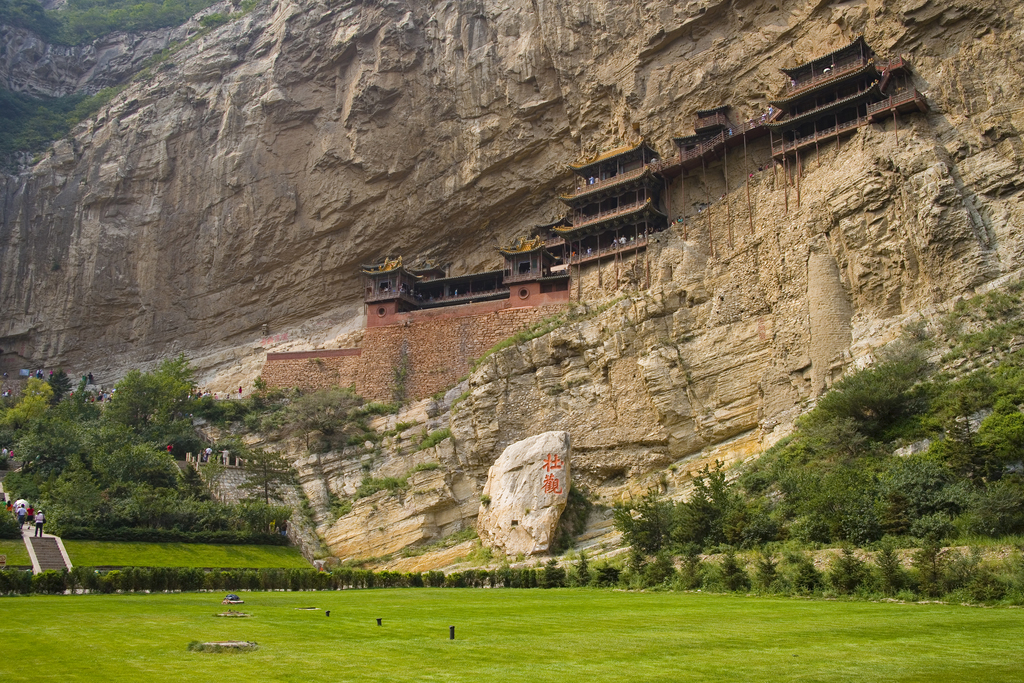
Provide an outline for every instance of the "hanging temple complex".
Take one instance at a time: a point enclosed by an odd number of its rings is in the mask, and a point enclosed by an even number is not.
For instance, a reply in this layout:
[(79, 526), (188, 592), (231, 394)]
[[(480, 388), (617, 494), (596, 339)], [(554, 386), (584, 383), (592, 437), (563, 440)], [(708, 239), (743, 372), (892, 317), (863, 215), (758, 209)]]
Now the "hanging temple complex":
[[(560, 310), (571, 300), (585, 300), (584, 279), (596, 279), (596, 287), (651, 286), (648, 244), (674, 221), (686, 240), (689, 223), (714, 206), (706, 176), (711, 167), (722, 166), (727, 196), (729, 151), (741, 152), (744, 176), (754, 149), (770, 156), (771, 173), (783, 172), (787, 212), (790, 186), (795, 186), (795, 202), (800, 203), (800, 180), (805, 156), (826, 142), (838, 145), (860, 127), (892, 118), (898, 137), (898, 115), (927, 110), (925, 100), (912, 85), (908, 64), (901, 57), (881, 58), (860, 37), (847, 46), (795, 67), (782, 69), (789, 82), (764, 112), (748, 120), (733, 122), (727, 105), (696, 112), (693, 134), (674, 138), (672, 153), (662, 156), (644, 139), (570, 166), (574, 176), (571, 191), (558, 197), (566, 206), (565, 216), (551, 223), (534, 227), (533, 234), (497, 248), (504, 264), (498, 270), (454, 276), (429, 261), (406, 265), (401, 255), (362, 268), (367, 327), (360, 348), (268, 354), (262, 377), (272, 386), (351, 386), (368, 398), (389, 400), (395, 396), (422, 398), (454, 385), (492, 345)], [(673, 214), (670, 189), (675, 182), (682, 200), (678, 213)], [(707, 234), (711, 256), (717, 251), (710, 229)], [(748, 182), (746, 194), (751, 233), (753, 229)], [(726, 240), (733, 243), (731, 215)]]

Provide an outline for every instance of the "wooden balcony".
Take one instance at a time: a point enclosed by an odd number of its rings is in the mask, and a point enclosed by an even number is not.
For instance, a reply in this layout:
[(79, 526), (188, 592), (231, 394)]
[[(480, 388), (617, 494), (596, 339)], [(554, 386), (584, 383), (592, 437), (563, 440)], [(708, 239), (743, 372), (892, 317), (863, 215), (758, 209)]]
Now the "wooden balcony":
[(386, 291), (384, 292), (378, 292), (365, 297), (364, 301), (367, 303), (371, 303), (383, 301), (389, 301), (397, 299), (416, 305), (418, 303), (411, 293), (405, 292)]
[(642, 176), (646, 170), (653, 165), (649, 163), (637, 169), (618, 174), (610, 178), (604, 179), (595, 179), (595, 182), (588, 184), (583, 184), (576, 187), (569, 198), (581, 197), (596, 191), (617, 185)]
[(640, 234), (634, 239), (623, 244), (612, 245), (602, 249), (576, 254), (569, 258), (569, 264), (576, 265), (597, 260), (614, 254), (637, 250), (646, 247), (648, 243), (648, 239), (646, 234)]
[(627, 215), (641, 209), (652, 201), (649, 199), (645, 199), (631, 204), (621, 206), (584, 217), (578, 223), (574, 221), (573, 229), (577, 230), (584, 227), (592, 225), (621, 216)]
[(813, 74), (809, 77), (786, 85), (777, 99), (782, 100), (788, 99), (810, 91), (823, 84), (842, 77), (861, 69), (871, 62), (871, 59), (857, 55), (837, 63), (827, 72)]
[(710, 130), (719, 127), (723, 127), (727, 128), (732, 125), (724, 113), (718, 112), (711, 115), (703, 117), (697, 116), (694, 128), (695, 132), (699, 133), (706, 130)]
[(820, 130), (812, 134), (800, 137), (793, 140), (775, 140), (772, 149), (773, 158), (815, 144), (816, 142), (833, 140), (838, 136), (849, 132), (869, 123), (868, 117), (859, 117), (850, 121), (841, 123), (839, 125)]
[(884, 100), (867, 106), (867, 120), (876, 121), (882, 113), (886, 114), (892, 111), (897, 111), (901, 113), (914, 109), (923, 112), (927, 111), (927, 105), (922, 95), (913, 87), (894, 93)]

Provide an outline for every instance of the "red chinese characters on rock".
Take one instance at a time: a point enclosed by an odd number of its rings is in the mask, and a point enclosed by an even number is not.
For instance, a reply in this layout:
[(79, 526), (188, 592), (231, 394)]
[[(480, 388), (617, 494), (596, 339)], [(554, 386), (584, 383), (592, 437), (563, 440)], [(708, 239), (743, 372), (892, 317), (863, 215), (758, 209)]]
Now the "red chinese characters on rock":
[(543, 482), (543, 489), (544, 493), (557, 494), (562, 494), (564, 490), (561, 483), (556, 475), (551, 473), (554, 470), (563, 470), (564, 462), (559, 458), (557, 454), (550, 453), (545, 456), (543, 467), (546, 472)]

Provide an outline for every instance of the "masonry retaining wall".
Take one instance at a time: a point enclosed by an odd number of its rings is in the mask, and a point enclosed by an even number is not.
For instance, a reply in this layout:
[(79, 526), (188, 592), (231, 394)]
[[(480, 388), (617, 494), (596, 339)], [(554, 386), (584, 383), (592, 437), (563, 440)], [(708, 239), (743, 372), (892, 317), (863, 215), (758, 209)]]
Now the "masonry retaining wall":
[(263, 378), (271, 387), (296, 387), (315, 390), (336, 386), (352, 386), (367, 399), (389, 401), (394, 399), (398, 383), (403, 383), (405, 398), (420, 399), (452, 386), (469, 372), (472, 361), (496, 344), (535, 323), (564, 309), (564, 304), (497, 309), (487, 303), (482, 303), (401, 314), (402, 322), (392, 325), (366, 328), (361, 348), (268, 354), (262, 373)]

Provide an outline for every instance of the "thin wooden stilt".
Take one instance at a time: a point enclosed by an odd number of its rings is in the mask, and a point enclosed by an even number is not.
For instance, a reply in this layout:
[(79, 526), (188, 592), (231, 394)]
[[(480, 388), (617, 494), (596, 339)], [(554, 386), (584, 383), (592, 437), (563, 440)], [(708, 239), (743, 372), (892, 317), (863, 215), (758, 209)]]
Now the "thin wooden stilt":
[(894, 128), (895, 138), (895, 142), (898, 146), (898, 129), (897, 112), (895, 106), (893, 109)]
[(796, 171), (796, 187), (797, 207), (800, 208), (801, 198), (801, 187), (802, 163), (798, 148), (795, 152), (797, 166)]
[(746, 197), (747, 203), (749, 224), (750, 228), (750, 234), (753, 235), (754, 233), (750, 195), (750, 186), (749, 179), (752, 172), (750, 172), (748, 163), (747, 154), (746, 136), (744, 131), (743, 139), (744, 159), (743, 170), (746, 175), (745, 180)]
[(723, 173), (725, 184), (725, 199), (727, 214), (727, 236), (729, 249), (733, 247), (733, 236), (731, 214), (731, 206), (729, 190), (728, 175), (728, 166), (727, 162), (728, 154), (728, 146), (723, 148)]
[(686, 211), (687, 203), (686, 205), (685, 184), (685, 169), (683, 169), (680, 174), (681, 188), (681, 198), (682, 204), (681, 211), (681, 215), (683, 227), (683, 238), (686, 242), (688, 234)]
[(711, 256), (715, 256), (713, 237), (713, 230), (711, 208), (711, 201), (709, 185), (707, 181), (705, 160), (702, 154), (701, 158), (702, 164), (702, 171), (705, 193), (706, 204), (705, 209), (707, 216), (709, 244)]
[(783, 161), (784, 187), (785, 188), (784, 199), (784, 210), (788, 215), (788, 198), (789, 180), (788, 159), (788, 155), (783, 154)]

